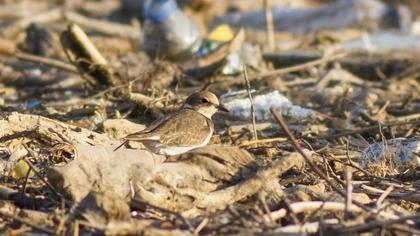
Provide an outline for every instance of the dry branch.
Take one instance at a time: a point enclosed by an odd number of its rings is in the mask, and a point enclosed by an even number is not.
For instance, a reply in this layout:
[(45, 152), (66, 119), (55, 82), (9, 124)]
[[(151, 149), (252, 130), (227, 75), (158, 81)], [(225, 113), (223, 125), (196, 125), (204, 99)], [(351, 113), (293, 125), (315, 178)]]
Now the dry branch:
[(72, 62), (79, 70), (80, 74), (86, 78), (90, 82), (97, 85), (101, 85), (110, 86), (117, 85), (119, 81), (112, 68), (107, 61), (96, 48), (82, 29), (75, 24), (73, 24), (68, 26), (67, 30), (61, 33), (60, 38), (61, 43), (70, 62)]
[(121, 24), (90, 18), (87, 17), (72, 11), (66, 11), (64, 15), (65, 19), (71, 22), (104, 34), (111, 35), (138, 40), (140, 37), (140, 30), (132, 26)]
[(15, 36), (21, 31), (27, 27), (32, 23), (37, 23), (39, 24), (51, 22), (59, 20), (62, 18), (62, 9), (60, 8), (57, 8), (50, 10), (34, 15), (29, 16), (25, 18), (19, 20), (8, 26), (1, 31), (1, 33), (7, 37), (13, 37)]
[[(313, 211), (346, 211), (346, 204), (341, 202), (330, 202), (314, 201), (312, 202), (299, 202), (290, 204), (290, 209), (296, 214), (304, 212)], [(268, 220), (270, 219), (277, 220), (282, 218), (288, 215), (288, 211), (286, 208), (282, 208), (264, 216), (264, 220)], [(377, 214), (387, 219), (397, 219), (400, 217), (393, 214), (387, 213), (382, 211)], [(362, 209), (355, 205), (351, 205), (347, 210), (351, 212), (362, 212)]]
[(413, 119), (415, 120), (401, 121), (395, 121), (383, 124), (374, 125), (366, 127), (345, 131), (342, 132), (337, 134), (323, 135), (318, 136), (317, 139), (334, 139), (345, 136), (352, 135), (374, 130), (378, 130), (382, 127), (391, 127), (395, 126), (408, 125), (408, 124), (416, 126), (420, 125), (420, 120), (418, 119)]
[[(328, 177), (320, 170), (318, 168), (306, 154), (303, 150), (302, 148), (288, 128), (282, 117), (277, 112), (274, 108), (271, 108), (270, 110), (279, 125), (287, 135), (290, 139), (291, 142), (295, 148), (304, 158), (311, 168), (317, 175), (323, 179), (329, 184), (331, 188), (343, 197), (346, 198), (346, 194), (343, 190), (339, 189), (336, 185), (332, 183)], [(358, 206), (366, 211), (370, 210), (369, 209), (369, 208), (365, 206), (361, 203), (354, 200), (351, 201)], [(340, 179), (336, 178), (335, 179), (343, 185), (342, 181)]]
[(269, 0), (263, 0), (264, 9), (265, 13), (266, 26), (267, 36), (267, 41), (269, 50), (272, 51), (275, 49), (275, 45), (274, 28), (273, 17), (272, 12), (271, 5)]
[(264, 72), (250, 76), (250, 80), (253, 80), (270, 76), (277, 76), (286, 74), (303, 70), (311, 68), (315, 66), (330, 62), (338, 59), (343, 58), (347, 55), (343, 53), (339, 53), (341, 54), (338, 54), (315, 60), (309, 62), (294, 66), (292, 66), (285, 68)]
[(77, 73), (78, 75), (78, 71), (76, 67), (72, 65), (65, 62), (45, 57), (43, 57), (31, 54), (21, 52), (17, 52), (15, 55), (18, 59), (34, 63), (53, 67), (61, 69), (72, 73)]
[[(420, 203), (420, 193), (412, 192), (403, 193), (399, 192), (391, 192), (386, 195), (389, 197), (406, 200), (406, 201), (410, 201)], [(363, 185), (365, 184), (361, 185), (361, 188), (365, 190), (368, 195), (381, 196), (382, 196), (382, 194), (386, 193), (386, 191), (365, 185)]]
[(290, 225), (278, 228), (274, 230), (275, 233), (286, 234), (294, 234), (298, 235), (311, 234), (316, 234), (320, 229), (320, 227), (327, 225), (327, 226), (337, 224), (340, 222), (336, 219), (328, 219), (321, 222), (315, 222), (305, 223), (301, 225)]

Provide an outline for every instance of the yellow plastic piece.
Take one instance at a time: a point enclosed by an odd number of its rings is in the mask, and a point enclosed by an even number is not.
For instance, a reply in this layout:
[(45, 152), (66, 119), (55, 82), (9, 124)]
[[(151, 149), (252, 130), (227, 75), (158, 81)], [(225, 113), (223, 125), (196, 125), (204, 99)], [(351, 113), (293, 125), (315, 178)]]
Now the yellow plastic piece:
[[(26, 177), (27, 174), (30, 169), (30, 167), (24, 160), (20, 160), (16, 165), (12, 173), (12, 177), (16, 179), (18, 179)], [(29, 174), (29, 178), (33, 177), (34, 176), (34, 172), (31, 170)]]
[(234, 38), (235, 34), (231, 27), (225, 24), (220, 24), (222, 25), (219, 25), (214, 29), (210, 32), (207, 38), (211, 41), (226, 42), (231, 40)]

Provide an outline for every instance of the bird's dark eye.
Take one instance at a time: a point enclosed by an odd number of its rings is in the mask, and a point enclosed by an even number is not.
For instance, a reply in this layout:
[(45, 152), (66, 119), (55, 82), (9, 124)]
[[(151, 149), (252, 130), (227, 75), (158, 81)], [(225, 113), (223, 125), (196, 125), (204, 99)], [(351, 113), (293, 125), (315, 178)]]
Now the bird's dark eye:
[(206, 98), (202, 98), (201, 101), (203, 103), (209, 103), (209, 100)]

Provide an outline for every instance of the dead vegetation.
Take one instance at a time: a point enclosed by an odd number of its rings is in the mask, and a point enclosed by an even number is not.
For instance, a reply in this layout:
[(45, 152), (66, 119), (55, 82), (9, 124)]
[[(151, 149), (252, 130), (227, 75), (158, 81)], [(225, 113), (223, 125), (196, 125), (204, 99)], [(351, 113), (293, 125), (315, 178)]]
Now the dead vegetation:
[[(44, 234), (77, 235), (81, 234), (208, 235), (358, 234), (413, 235), (420, 234), (420, 179), (419, 48), (369, 49), (352, 49), (344, 46), (347, 41), (362, 38), (366, 29), (358, 25), (336, 31), (322, 30), (299, 35), (283, 32), (263, 32), (254, 28), (234, 29), (234, 37), (223, 43), (209, 55), (180, 63), (169, 62), (163, 58), (151, 60), (138, 47), (141, 33), (139, 21), (129, 4), (135, 2), (103, 0), (97, 1), (7, 1), (0, 2), (0, 233), (9, 235)], [(126, 135), (143, 129), (154, 120), (177, 108), (189, 93), (207, 88), (220, 96), (233, 112), (229, 114), (216, 114), (214, 118), (216, 130), (208, 146), (177, 156), (167, 157), (151, 153), (138, 144), (129, 142), (129, 147), (113, 151)], [(201, 30), (205, 29), (214, 15), (223, 16), (229, 7), (254, 9), (246, 4), (237, 6), (238, 2), (222, 1), (212, 12), (212, 1), (198, 1), (187, 6), (187, 11), (199, 21)], [(233, 64), (228, 57), (238, 53), (248, 66), (236, 68), (237, 73), (226, 73), (226, 67)], [(311, 6), (323, 1), (303, 1)]]

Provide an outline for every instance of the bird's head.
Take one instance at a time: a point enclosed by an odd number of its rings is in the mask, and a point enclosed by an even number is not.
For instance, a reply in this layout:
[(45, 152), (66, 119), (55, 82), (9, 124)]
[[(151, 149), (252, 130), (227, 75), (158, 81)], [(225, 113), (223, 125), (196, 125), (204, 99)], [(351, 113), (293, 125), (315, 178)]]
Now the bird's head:
[(217, 111), (221, 111), (228, 112), (228, 110), (223, 104), (219, 102), (219, 100), (216, 95), (208, 91), (200, 91), (202, 92), (197, 92), (190, 95), (186, 100), (183, 106), (183, 108), (187, 108), (195, 110), (200, 113), (209, 118), (211, 118)]

